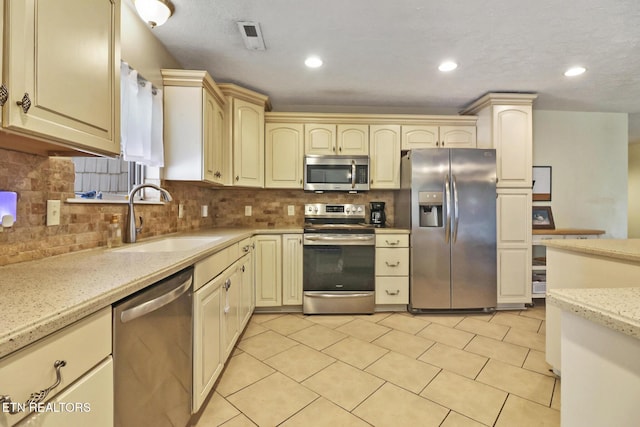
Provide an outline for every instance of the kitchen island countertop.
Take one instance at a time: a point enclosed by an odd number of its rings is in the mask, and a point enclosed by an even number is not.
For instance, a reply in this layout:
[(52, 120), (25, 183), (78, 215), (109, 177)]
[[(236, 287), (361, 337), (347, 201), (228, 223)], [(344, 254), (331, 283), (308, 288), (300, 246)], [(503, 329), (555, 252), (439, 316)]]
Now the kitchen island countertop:
[(619, 332), (640, 339), (640, 288), (595, 288), (555, 289), (551, 290), (546, 294), (547, 302), (562, 309)]
[(0, 358), (56, 331), (195, 263), (220, 250), (243, 239), (256, 234), (279, 233), (302, 233), (302, 228), (286, 229), (211, 229), (190, 233), (169, 234), (138, 242), (138, 245), (170, 237), (219, 237), (210, 243), (191, 249), (172, 252), (123, 252), (116, 249), (99, 248), (0, 267)]
[(619, 259), (636, 262), (640, 262), (640, 239), (559, 239), (555, 240), (547, 240), (540, 242), (540, 244), (557, 249), (599, 256)]

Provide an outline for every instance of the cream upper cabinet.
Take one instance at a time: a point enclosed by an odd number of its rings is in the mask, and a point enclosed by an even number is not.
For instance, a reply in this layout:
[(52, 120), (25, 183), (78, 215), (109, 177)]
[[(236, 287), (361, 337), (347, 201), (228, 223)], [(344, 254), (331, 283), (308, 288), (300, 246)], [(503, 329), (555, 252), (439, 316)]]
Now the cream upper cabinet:
[(165, 167), (163, 168), (164, 178), (168, 180), (201, 181), (219, 184), (225, 184), (231, 181), (231, 169), (229, 163), (231, 148), (225, 132), (225, 98), (209, 74), (205, 71), (162, 69), (164, 89), (164, 133)]
[(369, 125), (345, 124), (317, 124), (309, 123), (304, 125), (305, 131), (305, 154), (312, 155), (367, 155), (369, 152)]
[(447, 126), (425, 125), (402, 125), (402, 150), (406, 150), (424, 148), (476, 148), (476, 126)]
[(283, 264), (282, 273), (282, 305), (302, 305), (303, 258), (302, 234), (284, 234), (282, 237), (282, 249), (283, 253), (282, 260)]
[(400, 157), (401, 153), (400, 134), (400, 125), (370, 125), (370, 183), (371, 189), (395, 189), (400, 188)]
[(337, 154), (337, 136), (336, 138), (337, 126), (334, 124), (304, 124), (304, 153), (307, 155), (336, 155)]
[(441, 147), (446, 148), (476, 148), (476, 126), (440, 126), (439, 131), (439, 135)]
[(4, 39), (4, 16), (5, 0), (0, 0), (0, 127), (2, 127), (3, 114), (2, 111), (4, 104), (8, 101), (8, 96), (6, 84), (3, 74), (3, 59), (4, 51), (3, 53)]
[(365, 155), (369, 154), (369, 125), (337, 124), (337, 155)]
[(303, 188), (303, 167), (304, 133), (302, 124), (286, 123), (267, 123), (265, 126), (265, 187), (270, 188)]
[[(120, 32), (120, 0), (5, 0), (7, 14), (5, 22), (4, 82), (8, 89), (9, 97), (3, 108), (3, 126), (22, 135), (34, 136), (74, 150), (109, 155), (120, 155), (120, 62), (119, 42)], [(23, 150), (19, 145), (14, 149)]]
[(501, 105), (494, 107), (493, 128), (495, 149), (499, 152), (497, 159), (498, 187), (532, 187), (532, 105), (522, 106), (509, 106)]
[(233, 174), (232, 185), (251, 187), (264, 187), (265, 131), (265, 121), (264, 117), (265, 109), (269, 109), (268, 97), (233, 84), (220, 84), (220, 88), (227, 98), (227, 121), (229, 133), (229, 137), (232, 142), (233, 152)]

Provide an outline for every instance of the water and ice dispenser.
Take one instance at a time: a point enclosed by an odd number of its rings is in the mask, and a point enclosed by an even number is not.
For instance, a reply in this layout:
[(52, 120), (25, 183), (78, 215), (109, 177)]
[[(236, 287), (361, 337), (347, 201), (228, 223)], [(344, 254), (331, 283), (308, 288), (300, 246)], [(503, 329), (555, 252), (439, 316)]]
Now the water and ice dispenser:
[(443, 227), (443, 205), (444, 195), (442, 191), (438, 192), (419, 192), (419, 213), (420, 211), (419, 223), (420, 227)]

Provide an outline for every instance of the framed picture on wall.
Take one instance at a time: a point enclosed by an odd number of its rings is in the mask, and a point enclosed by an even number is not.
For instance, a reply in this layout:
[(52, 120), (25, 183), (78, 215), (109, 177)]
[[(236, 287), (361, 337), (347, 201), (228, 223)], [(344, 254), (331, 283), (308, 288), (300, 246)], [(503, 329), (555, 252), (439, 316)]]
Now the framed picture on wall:
[(533, 206), (532, 211), (532, 229), (555, 229), (555, 224), (553, 218), (552, 212), (550, 206)]
[(551, 201), (551, 166), (534, 166), (533, 169), (532, 179), (533, 181), (533, 201)]

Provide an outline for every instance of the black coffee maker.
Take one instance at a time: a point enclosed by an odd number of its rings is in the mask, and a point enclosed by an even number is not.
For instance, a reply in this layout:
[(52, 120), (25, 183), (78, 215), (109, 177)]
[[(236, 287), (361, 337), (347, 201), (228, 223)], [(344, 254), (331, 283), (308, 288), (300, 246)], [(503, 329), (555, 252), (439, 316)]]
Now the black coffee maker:
[(370, 202), (370, 224), (376, 227), (385, 227), (386, 220), (386, 216), (384, 210), (385, 206), (385, 202), (375, 201), (377, 202)]

